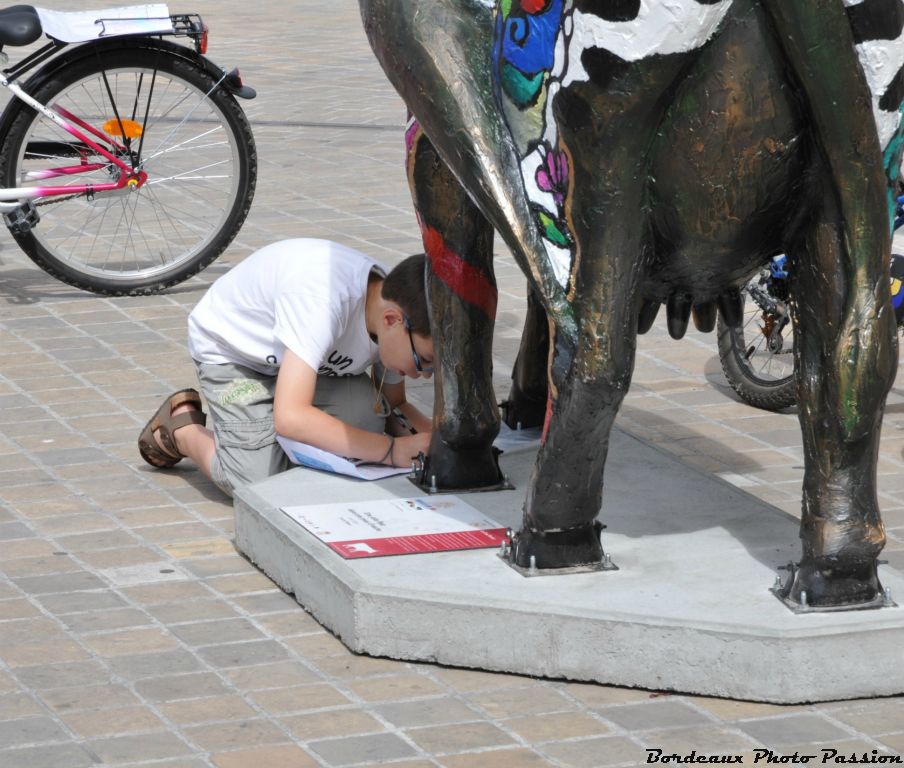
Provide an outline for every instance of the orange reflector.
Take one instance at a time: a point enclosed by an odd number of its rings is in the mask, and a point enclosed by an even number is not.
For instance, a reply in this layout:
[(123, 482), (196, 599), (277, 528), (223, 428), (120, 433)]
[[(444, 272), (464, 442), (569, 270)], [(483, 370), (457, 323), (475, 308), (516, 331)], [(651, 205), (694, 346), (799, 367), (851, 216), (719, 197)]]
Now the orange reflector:
[(119, 120), (115, 118), (106, 121), (103, 125), (103, 129), (108, 135), (121, 137), (123, 136), (128, 139), (133, 139), (140, 138), (143, 132), (141, 125), (133, 120), (125, 119)]

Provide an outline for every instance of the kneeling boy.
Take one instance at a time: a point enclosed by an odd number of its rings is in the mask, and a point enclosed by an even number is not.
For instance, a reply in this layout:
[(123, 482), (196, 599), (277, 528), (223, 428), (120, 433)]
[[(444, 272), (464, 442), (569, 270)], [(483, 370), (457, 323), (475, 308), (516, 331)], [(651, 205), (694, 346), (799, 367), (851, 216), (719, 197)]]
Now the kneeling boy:
[[(261, 248), (214, 283), (189, 316), (189, 347), (211, 418), (212, 430), (207, 428), (199, 393), (189, 388), (169, 396), (138, 437), (142, 458), (156, 467), (171, 467), (187, 456), (229, 496), (236, 486), (258, 481), (289, 468), (290, 462), (275, 439), (278, 434), (342, 456), (403, 467), (429, 448), (431, 421), (405, 399), (404, 377), (431, 377), (433, 353), (424, 283), (424, 255), (408, 257), (387, 274), (383, 266), (358, 251), (324, 240), (294, 239)], [(400, 430), (389, 414), (397, 407), (417, 433)]]

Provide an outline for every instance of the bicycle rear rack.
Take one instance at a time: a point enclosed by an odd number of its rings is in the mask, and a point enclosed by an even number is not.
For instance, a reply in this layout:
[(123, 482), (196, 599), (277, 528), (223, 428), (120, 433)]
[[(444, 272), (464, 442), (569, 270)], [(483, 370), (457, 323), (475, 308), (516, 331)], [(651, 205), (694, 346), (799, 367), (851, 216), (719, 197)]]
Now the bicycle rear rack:
[(170, 16), (173, 26), (173, 34), (176, 36), (189, 37), (193, 40), (196, 51), (202, 54), (206, 53), (208, 29), (198, 14), (174, 14)]

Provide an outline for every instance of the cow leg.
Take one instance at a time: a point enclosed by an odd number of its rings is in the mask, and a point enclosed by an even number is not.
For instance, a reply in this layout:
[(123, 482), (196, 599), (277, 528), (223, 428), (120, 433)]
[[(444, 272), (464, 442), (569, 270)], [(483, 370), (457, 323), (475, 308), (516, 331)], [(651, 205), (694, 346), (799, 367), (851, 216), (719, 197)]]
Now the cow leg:
[(776, 25), (778, 39), (800, 85), (830, 188), (823, 201), (820, 219), (810, 229), (792, 267), (799, 402), (805, 457), (801, 565), (790, 588), (790, 598), (799, 602), (804, 591), (809, 605), (831, 607), (867, 602), (879, 595), (876, 559), (886, 540), (876, 497), (876, 467), (882, 411), (896, 368), (897, 351), (894, 318), (889, 298), (889, 247), (885, 175), (868, 89), (854, 50), (854, 41), (844, 7), (835, 0), (763, 0)]
[(613, 422), (630, 383), (636, 348), (636, 311), (637, 279), (625, 280), (633, 265), (608, 260), (593, 271), (600, 276), (595, 297), (586, 299), (578, 315), (579, 333), (577, 348), (573, 350), (557, 345), (550, 394), (550, 412), (546, 422), (543, 443), (534, 468), (525, 504), (522, 527), (515, 538), (513, 554), (516, 564), (527, 567), (533, 562), (540, 569), (599, 563), (603, 550), (594, 521), (602, 505), (603, 474)]
[(567, 207), (577, 248), (576, 265), (573, 275), (573, 305), (578, 328), (576, 343), (556, 331), (550, 361), (550, 403), (541, 447), (528, 490), (521, 529), (515, 537), (513, 553), (515, 564), (543, 569), (599, 563), (602, 551), (595, 519), (602, 504), (603, 476), (611, 429), (630, 382), (634, 364), (640, 287), (643, 278), (645, 237), (648, 233), (645, 198), (650, 149), (662, 119), (665, 92), (681, 69), (682, 56), (657, 57), (638, 63), (613, 62), (600, 53), (586, 52), (583, 64), (601, 76), (605, 89), (590, 82), (576, 83), (558, 93), (554, 106), (561, 144), (567, 150), (573, 187)]
[(795, 254), (791, 268), (799, 413), (802, 428), (805, 462), (801, 532), (803, 558), (787, 596), (800, 603), (803, 591), (810, 606), (837, 606), (868, 602), (881, 592), (876, 572), (876, 559), (886, 540), (877, 500), (876, 471), (882, 412), (896, 371), (897, 349), (895, 318), (890, 302), (888, 262), (885, 256), (872, 258), (851, 270), (834, 195), (826, 195), (823, 218), (808, 231), (799, 255)]
[[(762, 0), (776, 27), (776, 37), (799, 85), (814, 137), (839, 203), (839, 218), (845, 240), (846, 269), (857, 272), (863, 264), (878, 257), (887, 243), (889, 189), (872, 108), (872, 96), (855, 50), (855, 40), (845, 7), (839, 0)], [(887, 255), (881, 265), (889, 263)]]
[(529, 289), (525, 322), (518, 354), (512, 373), (512, 385), (508, 400), (503, 403), (505, 423), (512, 428), (529, 428), (541, 426), (545, 420), (548, 398), (549, 321), (541, 303), (534, 291)]
[(573, 337), (575, 333), (573, 315), (563, 288), (559, 283), (534, 220), (521, 173), (520, 160), (509, 129), (497, 103), (492, 61), (496, 10), (484, 0), (358, 0), (362, 18), (371, 45), (388, 78), (418, 120), (440, 155), (508, 246), (546, 309), (560, 327), (560, 332)]
[(430, 449), (422, 470), (422, 480), (443, 490), (475, 488), (498, 484), (502, 480), (491, 446), (499, 430), (499, 414), (493, 390), (491, 353), (497, 294), (492, 264), (493, 231), (415, 122), (406, 135), (408, 176), (428, 258), (427, 282), (436, 365), (434, 375), (434, 426)]

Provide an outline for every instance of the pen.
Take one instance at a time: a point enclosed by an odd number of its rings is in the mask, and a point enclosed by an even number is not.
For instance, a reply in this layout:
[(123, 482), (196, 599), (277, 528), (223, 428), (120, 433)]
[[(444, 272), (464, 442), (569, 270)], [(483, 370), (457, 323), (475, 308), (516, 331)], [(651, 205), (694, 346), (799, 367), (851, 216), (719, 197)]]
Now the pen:
[(402, 428), (408, 430), (412, 434), (417, 434), (417, 430), (412, 425), (400, 410), (397, 408), (392, 410), (392, 414), (396, 419)]

